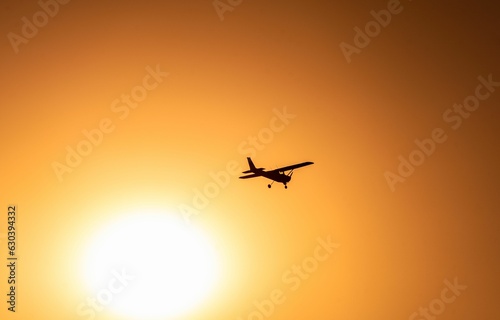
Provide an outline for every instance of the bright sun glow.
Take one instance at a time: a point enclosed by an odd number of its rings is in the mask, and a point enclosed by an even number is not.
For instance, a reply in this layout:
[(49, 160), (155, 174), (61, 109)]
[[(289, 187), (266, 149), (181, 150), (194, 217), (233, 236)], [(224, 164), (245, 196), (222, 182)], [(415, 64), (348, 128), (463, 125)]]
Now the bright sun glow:
[(144, 212), (139, 214), (134, 214), (113, 223), (97, 233), (86, 254), (84, 265), (85, 280), (95, 294), (96, 304), (103, 308), (94, 308), (97, 312), (108, 309), (121, 315), (143, 319), (178, 315), (190, 311), (207, 296), (217, 280), (217, 265), (214, 251), (208, 244), (207, 240), (200, 233), (183, 222), (161, 213)]

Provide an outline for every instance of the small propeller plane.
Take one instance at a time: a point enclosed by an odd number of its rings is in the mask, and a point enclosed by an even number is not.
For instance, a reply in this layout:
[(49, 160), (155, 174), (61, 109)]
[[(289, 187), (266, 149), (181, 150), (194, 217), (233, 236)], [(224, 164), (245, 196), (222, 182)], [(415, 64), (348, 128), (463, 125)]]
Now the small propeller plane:
[[(271, 188), (272, 184), (275, 182), (283, 183), (286, 190), (287, 184), (291, 179), (294, 170), (298, 168), (313, 164), (313, 162), (304, 162), (297, 164), (292, 165), (283, 167), (268, 171), (265, 171), (264, 168), (256, 168), (253, 162), (250, 157), (246, 157), (248, 162), (250, 170), (245, 171), (241, 173), (247, 174), (250, 173), (252, 174), (238, 177), (241, 179), (245, 179), (257, 177), (264, 177), (273, 181), (272, 183), (268, 184), (268, 188)], [(287, 174), (285, 172), (287, 171), (291, 171)]]

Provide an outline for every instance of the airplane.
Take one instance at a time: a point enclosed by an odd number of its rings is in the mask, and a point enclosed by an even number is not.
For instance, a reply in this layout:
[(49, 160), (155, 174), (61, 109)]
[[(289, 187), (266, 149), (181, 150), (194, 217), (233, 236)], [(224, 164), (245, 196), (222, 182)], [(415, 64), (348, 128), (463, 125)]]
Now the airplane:
[[(241, 173), (247, 174), (250, 173), (252, 174), (238, 177), (241, 179), (245, 179), (257, 177), (264, 177), (273, 181), (272, 183), (268, 184), (268, 188), (270, 188), (274, 182), (279, 182), (284, 184), (285, 189), (287, 188), (287, 184), (291, 179), (292, 173), (293, 175), (293, 170), (301, 167), (313, 164), (313, 162), (304, 162), (297, 164), (292, 165), (283, 167), (268, 171), (265, 171), (264, 168), (256, 168), (253, 162), (250, 157), (246, 157), (248, 162), (250, 170), (245, 171)], [(286, 171), (291, 171), (287, 174), (285, 174)]]

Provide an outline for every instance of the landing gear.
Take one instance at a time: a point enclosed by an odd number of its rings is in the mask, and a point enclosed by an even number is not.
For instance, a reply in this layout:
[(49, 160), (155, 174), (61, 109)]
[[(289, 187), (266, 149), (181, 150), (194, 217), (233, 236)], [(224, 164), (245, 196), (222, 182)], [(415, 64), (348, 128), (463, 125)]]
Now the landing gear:
[[(286, 175), (289, 177), (288, 181), (290, 181), (293, 174), (293, 169)], [(284, 182), (284, 186), (286, 190), (287, 188), (287, 182)]]
[(268, 184), (268, 188), (271, 188), (271, 184)]

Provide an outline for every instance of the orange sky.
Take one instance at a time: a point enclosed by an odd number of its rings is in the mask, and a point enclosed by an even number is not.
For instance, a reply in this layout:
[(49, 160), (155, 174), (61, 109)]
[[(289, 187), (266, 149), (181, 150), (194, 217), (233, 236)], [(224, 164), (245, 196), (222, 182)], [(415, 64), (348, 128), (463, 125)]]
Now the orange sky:
[[(75, 310), (89, 293), (82, 285), (79, 269), (82, 253), (95, 231), (119, 218), (129, 207), (156, 206), (200, 229), (210, 238), (220, 257), (223, 273), (210, 298), (180, 319), (415, 319), (426, 319), (423, 309), (439, 319), (498, 319), (500, 249), (498, 124), (500, 93), (500, 37), (497, 10), (492, 2), (377, 1), (368, 3), (359, 1), (220, 1), (232, 10), (216, 9), (211, 1), (109, 1), (50, 3), (53, 17), (44, 16), (37, 1), (7, 1), (0, 6), (2, 86), (0, 184), (1, 265), (6, 265), (7, 206), (18, 206), (18, 303), (16, 313), (7, 312), (7, 303), (0, 303), (1, 319), (84, 319)], [(316, 164), (296, 171), (287, 191), (277, 183), (269, 190), (266, 179), (238, 180), (250, 154), (257, 166), (269, 169), (309, 160)], [(278, 302), (268, 317), (254, 305), (274, 297)], [(230, 178), (209, 197), (207, 191), (221, 174)], [(7, 294), (8, 269), (2, 266), (0, 273), (1, 293)], [(303, 263), (312, 271), (300, 277), (292, 270)], [(123, 319), (105, 310), (96, 317), (103, 320)], [(355, 35), (368, 24), (373, 37)], [(86, 154), (80, 159), (67, 155), (77, 149)], [(38, 16), (36, 31), (24, 26)], [(384, 28), (375, 22), (374, 14), (388, 23)], [(336, 247), (317, 247), (329, 239)], [(199, 192), (209, 199), (200, 206)], [(197, 213), (186, 218), (186, 207)], [(456, 281), (463, 290), (448, 288)], [(346, 46), (354, 50), (352, 54), (342, 52)]]

